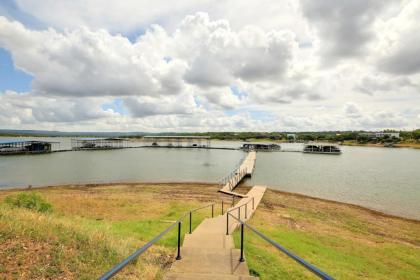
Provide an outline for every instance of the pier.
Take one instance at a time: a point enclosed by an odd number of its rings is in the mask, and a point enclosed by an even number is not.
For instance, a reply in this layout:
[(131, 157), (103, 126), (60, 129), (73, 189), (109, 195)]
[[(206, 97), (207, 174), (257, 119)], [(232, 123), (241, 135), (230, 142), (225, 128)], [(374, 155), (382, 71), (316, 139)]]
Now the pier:
[[(246, 280), (259, 279), (259, 277), (250, 275), (244, 252), (244, 228), (246, 228), (303, 266), (321, 279), (331, 280), (335, 279), (291, 252), (250, 225), (247, 222), (253, 215), (261, 201), (266, 190), (266, 186), (255, 186), (246, 194), (239, 194), (233, 191), (242, 179), (251, 175), (255, 167), (256, 151), (251, 151), (243, 158), (233, 172), (223, 180), (223, 187), (218, 191), (231, 196), (242, 197), (236, 204), (225, 210), (224, 206), (229, 204), (222, 199), (220, 216), (215, 214), (215, 206), (220, 205), (216, 202), (193, 209), (187, 212), (158, 235), (103, 275), (98, 279), (106, 280), (112, 277), (172, 230), (177, 228), (177, 250), (175, 259), (166, 275), (162, 278), (166, 280), (214, 280), (219, 279)], [(205, 218), (193, 232), (192, 227), (193, 213), (211, 206), (211, 218)], [(235, 248), (233, 233), (240, 227), (240, 248)], [(189, 229), (182, 242), (182, 230), (183, 224), (188, 225), (187, 218), (189, 218)]]
[(176, 147), (180, 148), (183, 147), (206, 148), (211, 147), (211, 140), (209, 136), (166, 136), (158, 135), (160, 136), (144, 136), (143, 139), (147, 142), (151, 142), (150, 147)]
[(247, 153), (247, 154), (242, 160), (237, 168), (226, 177), (222, 181), (222, 187), (219, 192), (240, 197), (245, 197), (245, 195), (240, 194), (233, 191), (242, 180), (247, 176), (251, 176), (253, 172), (255, 167), (256, 157), (256, 151), (252, 151)]

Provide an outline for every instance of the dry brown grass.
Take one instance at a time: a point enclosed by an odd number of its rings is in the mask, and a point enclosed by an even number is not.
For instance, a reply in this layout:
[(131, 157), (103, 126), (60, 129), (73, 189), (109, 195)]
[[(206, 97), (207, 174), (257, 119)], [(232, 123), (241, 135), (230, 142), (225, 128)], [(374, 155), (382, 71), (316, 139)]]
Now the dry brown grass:
[[(0, 278), (11, 279), (91, 279), (96, 277), (150, 239), (186, 210), (203, 205), (211, 201), (231, 200), (217, 192), (219, 186), (206, 184), (107, 184), (103, 185), (64, 186), (30, 190), (41, 194), (54, 207), (53, 214), (36, 213), (25, 210), (0, 207)], [(321, 249), (329, 246), (328, 237), (332, 236), (364, 249), (365, 255), (359, 257), (369, 264), (370, 258), (379, 258), (382, 246), (393, 246), (407, 252), (420, 252), (420, 222), (386, 215), (357, 206), (271, 190), (267, 191), (251, 222), (258, 228), (263, 229), (274, 237), (281, 236), (297, 237), (315, 244)], [(123, 270), (116, 279), (161, 279), (173, 260), (174, 248), (170, 241), (151, 247), (135, 264)], [(255, 240), (255, 252), (268, 252), (276, 256), (277, 263), (269, 264), (279, 267), (283, 267), (287, 276), (306, 277), (306, 274), (300, 274), (301, 268), (288, 265), (289, 260), (282, 260), (280, 254), (267, 244)], [(370, 278), (370, 273), (352, 274), (351, 268), (344, 268), (343, 264), (330, 259), (323, 265), (323, 255), (319, 255), (321, 267), (341, 269), (345, 279), (347, 275)], [(405, 262), (384, 258), (388, 265), (395, 270), (403, 268), (410, 270), (411, 266)], [(6, 190), (0, 192), (0, 202), (8, 195), (13, 194), (22, 190)], [(344, 254), (352, 254), (344, 247), (332, 248)], [(262, 267), (250, 259), (250, 265), (262, 271)], [(239, 187), (238, 192), (246, 193), (249, 187)], [(270, 276), (261, 278), (274, 279)]]

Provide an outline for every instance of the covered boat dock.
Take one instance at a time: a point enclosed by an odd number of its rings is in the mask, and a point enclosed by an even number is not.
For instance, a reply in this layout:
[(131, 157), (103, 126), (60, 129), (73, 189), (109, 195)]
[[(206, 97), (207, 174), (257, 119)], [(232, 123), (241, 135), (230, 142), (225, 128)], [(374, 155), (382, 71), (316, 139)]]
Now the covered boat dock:
[(30, 140), (6, 140), (4, 141), (0, 141), (0, 155), (21, 154), (28, 154), (47, 153), (52, 152), (52, 144), (59, 144), (59, 142), (55, 142), (36, 140), (38, 141)]
[(209, 136), (144, 136), (143, 139), (145, 142), (149, 142), (151, 147), (184, 147), (203, 148), (207, 148), (211, 147), (211, 140)]
[(267, 143), (246, 143), (242, 145), (241, 149), (247, 151), (279, 151), (281, 150), (281, 146), (277, 144)]
[(127, 148), (127, 140), (122, 138), (73, 138), (75, 139), (71, 139), (71, 145), (73, 150), (90, 150), (111, 149), (116, 149)]
[(313, 142), (315, 143), (311, 143), (305, 144), (303, 151), (303, 153), (308, 153), (327, 154), (341, 154), (341, 149), (337, 146), (339, 145), (328, 143), (319, 143)]

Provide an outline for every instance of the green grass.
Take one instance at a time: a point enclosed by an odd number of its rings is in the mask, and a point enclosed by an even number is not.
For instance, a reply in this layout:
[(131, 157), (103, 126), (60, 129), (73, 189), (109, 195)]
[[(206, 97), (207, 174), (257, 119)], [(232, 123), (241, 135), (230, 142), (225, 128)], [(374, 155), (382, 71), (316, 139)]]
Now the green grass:
[[(168, 227), (179, 218), (188, 210), (207, 204), (193, 199), (188, 201), (182, 200), (165, 201), (159, 200), (150, 200), (146, 206), (142, 203), (136, 206), (127, 200), (133, 198), (133, 194), (125, 191), (116, 192), (112, 189), (110, 197), (107, 190), (100, 191), (101, 194), (94, 205), (88, 205), (91, 201), (85, 194), (73, 190), (69, 190), (74, 199), (70, 201), (62, 196), (68, 192), (48, 192), (44, 190), (41, 197), (38, 193), (37, 198), (48, 201), (57, 209), (53, 212), (39, 212), (32, 209), (18, 208), (8, 203), (0, 203), (0, 258), (11, 258), (8, 262), (0, 266), (0, 279), (7, 278), (25, 279), (66, 277), (74, 279), (94, 279), (128, 256)], [(117, 275), (116, 279), (160, 279), (168, 265), (172, 262), (177, 242), (177, 226), (158, 242), (142, 255), (134, 264), (130, 265)], [(193, 230), (205, 217), (211, 216), (209, 208), (193, 213), (192, 226)], [(187, 215), (182, 224), (182, 236), (189, 231), (189, 219)], [(128, 217), (126, 212), (127, 204), (138, 215), (130, 212)], [(68, 203), (76, 203), (74, 209), (68, 209)], [(42, 258), (32, 258), (33, 253), (38, 253)], [(150, 193), (145, 188), (143, 195), (147, 197)], [(99, 209), (107, 204), (108, 209)], [(84, 207), (89, 208), (82, 211), (78, 211)], [(139, 200), (142, 195), (137, 193)], [(41, 259), (49, 256), (46, 261)], [(103, 205), (99, 200), (105, 200)], [(100, 214), (101, 218), (94, 218)], [(149, 207), (150, 211), (144, 208)], [(32, 195), (32, 191), (27, 194)], [(23, 277), (20, 273), (25, 273)]]
[(10, 195), (5, 198), (5, 203), (13, 207), (22, 208), (24, 208), (40, 212), (51, 212), (52, 210), (52, 205), (47, 202), (38, 194), (33, 192), (29, 193), (22, 192), (14, 195)]
[[(250, 222), (255, 228), (284, 247), (337, 279), (419, 279), (420, 271), (420, 223), (379, 215), (356, 207), (302, 198), (269, 191), (266, 195), (262, 204)], [(245, 229), (245, 255), (250, 271), (262, 279), (318, 279), (302, 266), (268, 243), (251, 231)], [(234, 234), (236, 248), (240, 248), (240, 235), (239, 231)], [(282, 201), (281, 207), (277, 201)]]
[[(420, 267), (419, 249), (393, 244), (386, 244), (378, 246), (364, 245), (360, 243), (333, 235), (314, 235), (302, 232), (291, 231), (284, 227), (278, 226), (262, 232), (289, 250), (338, 279), (353, 279), (357, 278), (376, 279), (418, 279)], [(263, 279), (307, 279), (310, 275), (303, 266), (299, 265), (280, 251), (275, 249), (262, 239), (247, 229), (245, 235), (245, 254), (249, 268)], [(238, 231), (235, 235), (235, 243), (238, 249), (240, 246), (240, 236)]]
[[(127, 186), (123, 185), (92, 188), (56, 188), (37, 190), (38, 198), (53, 207), (54, 211), (40, 212), (30, 207), (17, 207), (12, 204), (3, 202), (6, 196), (16, 197), (16, 191), (0, 191), (0, 271), (0, 279), (42, 279), (49, 278), (94, 279), (122, 260), (168, 227), (188, 210), (219, 200), (216, 194), (217, 187), (172, 185), (164, 186), (152, 185)], [(420, 223), (377, 214), (360, 208), (276, 192), (268, 190), (250, 223), (266, 235), (314, 265), (338, 279), (420, 279)], [(317, 279), (311, 273), (250, 231), (245, 229), (245, 254), (250, 273), (263, 279)], [(177, 239), (177, 227), (117, 275), (116, 279), (161, 279), (173, 260)], [(206, 217), (212, 214), (208, 207), (193, 214), (193, 229)], [(182, 225), (182, 236), (188, 231), (188, 215)], [(235, 232), (234, 237), (237, 248), (239, 248), (239, 232)]]

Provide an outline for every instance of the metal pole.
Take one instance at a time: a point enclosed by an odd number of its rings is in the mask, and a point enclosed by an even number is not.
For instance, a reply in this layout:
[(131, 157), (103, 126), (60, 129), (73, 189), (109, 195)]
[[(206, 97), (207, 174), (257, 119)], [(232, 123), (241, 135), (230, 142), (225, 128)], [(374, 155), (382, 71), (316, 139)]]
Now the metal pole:
[(181, 260), (180, 246), (181, 240), (181, 223), (183, 222), (179, 221), (178, 226), (178, 238), (177, 251), (177, 255), (176, 260)]
[(222, 199), (222, 215), (224, 215), (224, 202)]
[(245, 204), (245, 219), (247, 219), (247, 204)]
[(192, 213), (190, 210), (189, 217), (189, 234), (193, 233), (192, 232)]
[(227, 216), (226, 231), (226, 235), (229, 235), (229, 212), (227, 212)]
[(239, 261), (242, 262), (244, 262), (245, 261), (243, 256), (244, 244), (243, 245), (244, 237), (244, 226), (242, 222), (241, 225), (241, 246), (240, 257)]
[(212, 219), (214, 216), (214, 204), (211, 205), (212, 213)]

